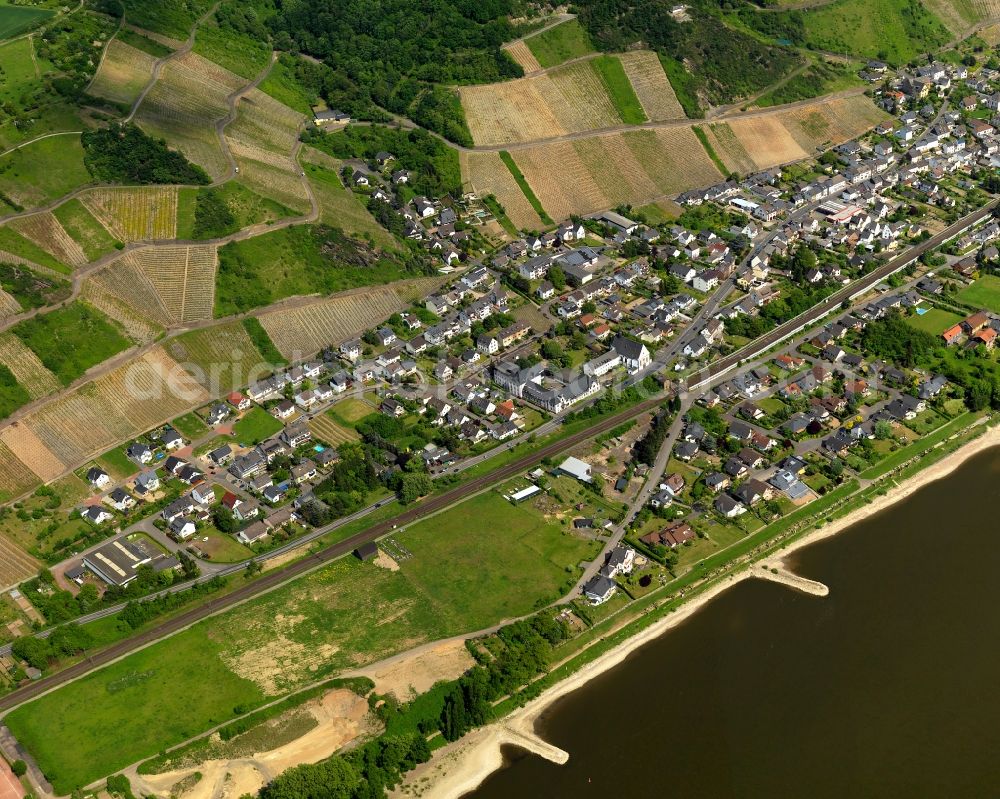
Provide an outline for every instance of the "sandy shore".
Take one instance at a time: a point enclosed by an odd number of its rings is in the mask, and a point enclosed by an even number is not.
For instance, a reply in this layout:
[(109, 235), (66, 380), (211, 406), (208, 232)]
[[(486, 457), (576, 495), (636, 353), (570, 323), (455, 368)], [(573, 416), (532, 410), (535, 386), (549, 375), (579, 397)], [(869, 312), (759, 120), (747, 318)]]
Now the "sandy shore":
[[(476, 731), (436, 752), (431, 761), (408, 774), (405, 783), (393, 793), (393, 797), (418, 796), (427, 799), (453, 799), (473, 790), (502, 765), (501, 744), (513, 742), (512, 737), (536, 738), (534, 723), (554, 702), (619, 664), (638, 649), (689, 618), (725, 590), (746, 579), (763, 577), (753, 570), (747, 569), (725, 578), (632, 638), (588, 664), (500, 722)], [(1000, 444), (1000, 428), (988, 428), (983, 435), (944, 458), (905, 483), (893, 488), (863, 507), (799, 538), (769, 559), (783, 559), (793, 552), (830, 537), (904, 499), (928, 483), (951, 474), (967, 459)]]

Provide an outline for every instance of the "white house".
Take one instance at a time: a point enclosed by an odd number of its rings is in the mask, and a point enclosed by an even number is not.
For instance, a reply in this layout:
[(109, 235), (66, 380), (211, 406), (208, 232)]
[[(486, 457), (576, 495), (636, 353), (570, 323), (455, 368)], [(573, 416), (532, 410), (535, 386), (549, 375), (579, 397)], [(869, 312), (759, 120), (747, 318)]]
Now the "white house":
[(612, 343), (612, 349), (620, 355), (623, 363), (630, 374), (634, 374), (641, 371), (651, 364), (651, 355), (645, 344), (623, 336), (617, 336)]

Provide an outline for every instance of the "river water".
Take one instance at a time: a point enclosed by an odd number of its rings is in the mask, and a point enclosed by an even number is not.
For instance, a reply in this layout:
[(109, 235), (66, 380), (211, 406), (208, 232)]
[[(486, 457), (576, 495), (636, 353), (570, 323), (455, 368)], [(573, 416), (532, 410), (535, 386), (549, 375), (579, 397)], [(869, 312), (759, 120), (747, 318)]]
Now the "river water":
[(570, 753), (568, 765), (558, 766), (510, 748), (507, 767), (491, 776), (472, 796), (478, 799), (593, 797), (624, 799), (651, 797), (885, 797), (1000, 797), (1000, 450), (990, 450), (876, 516), (795, 554), (790, 564), (796, 572), (828, 584), (831, 595), (819, 599), (770, 582), (748, 579), (721, 595), (686, 622), (633, 654), (626, 662), (554, 704), (537, 725), (543, 737)]

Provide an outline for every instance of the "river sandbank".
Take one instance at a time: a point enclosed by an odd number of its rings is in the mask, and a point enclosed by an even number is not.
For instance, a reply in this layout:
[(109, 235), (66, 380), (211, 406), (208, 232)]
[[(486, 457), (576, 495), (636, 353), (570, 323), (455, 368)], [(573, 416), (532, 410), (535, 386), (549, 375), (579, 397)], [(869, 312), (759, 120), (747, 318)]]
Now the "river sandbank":
[[(499, 722), (474, 731), (460, 740), (438, 750), (430, 761), (407, 774), (404, 783), (392, 793), (393, 797), (418, 796), (424, 799), (454, 799), (474, 790), (492, 773), (503, 765), (501, 745), (512, 743), (524, 747), (524, 739), (537, 739), (540, 749), (546, 745), (535, 733), (535, 722), (556, 701), (619, 664), (638, 649), (686, 620), (728, 588), (746, 579), (771, 577), (760, 573), (760, 569), (744, 569), (722, 579), (622, 644), (603, 654)], [(948, 476), (968, 459), (1000, 444), (1000, 428), (987, 428), (983, 434), (900, 485), (894, 486), (864, 506), (801, 536), (768, 557), (767, 562), (785, 565), (789, 555), (816, 542), (829, 538), (901, 501), (931, 482)]]

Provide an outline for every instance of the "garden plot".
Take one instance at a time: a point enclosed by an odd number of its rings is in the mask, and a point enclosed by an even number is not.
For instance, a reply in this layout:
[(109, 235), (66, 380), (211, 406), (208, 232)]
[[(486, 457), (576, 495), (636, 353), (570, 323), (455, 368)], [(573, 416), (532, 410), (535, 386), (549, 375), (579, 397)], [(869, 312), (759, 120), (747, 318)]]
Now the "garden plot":
[(589, 62), (584, 61), (538, 75), (507, 82), (460, 88), (460, 95), (472, 136), (477, 145), (496, 145), (550, 138), (573, 132), (578, 132), (616, 125), (622, 121), (603, 83)]
[(39, 476), (33, 471), (19, 458), (15, 454), (13, 450), (0, 440), (0, 500), (8, 500), (21, 495), (35, 486), (40, 482)]
[(527, 73), (540, 70), (541, 66), (537, 59), (524, 41), (519, 40), (503, 48), (524, 70)]
[(88, 259), (83, 249), (69, 234), (51, 212), (44, 212), (25, 217), (21, 217), (11, 220), (10, 227), (48, 253), (57, 260), (73, 267), (79, 267), (88, 263)]
[(214, 124), (228, 115), (227, 97), (244, 84), (244, 80), (198, 55), (189, 52), (168, 62), (164, 67), (159, 80), (141, 104), (135, 120), (149, 133), (162, 138), (185, 154), (189, 159), (203, 167), (214, 179), (225, 175), (228, 165)]
[(321, 414), (310, 420), (308, 424), (315, 437), (335, 447), (345, 443), (356, 441), (360, 438), (356, 431), (343, 427), (337, 423), (326, 414)]
[(63, 474), (66, 467), (56, 454), (45, 445), (25, 421), (7, 426), (0, 431), (0, 442), (19, 460), (45, 483)]
[(88, 90), (90, 94), (123, 104), (130, 105), (136, 100), (151, 78), (155, 60), (153, 56), (114, 38), (109, 44), (103, 60)]
[(291, 360), (301, 359), (328, 346), (338, 344), (374, 326), (392, 314), (404, 310), (407, 304), (391, 286), (366, 288), (362, 291), (318, 301), (313, 304), (275, 311), (261, 315), (259, 319), (272, 341), (283, 356)]
[(108, 188), (91, 190), (82, 195), (81, 200), (87, 208), (115, 238), (127, 242), (175, 239), (177, 234), (177, 215), (178, 189), (174, 187), (149, 186), (134, 188)]
[(196, 245), (189, 246), (145, 248), (128, 254), (122, 260), (146, 280), (155, 292), (169, 320), (174, 323), (198, 321), (212, 318), (214, 303), (216, 268), (217, 264), (216, 249), (215, 245)]
[(22, 342), (19, 338), (8, 331), (0, 334), (0, 362), (10, 370), (18, 382), (34, 400), (60, 390), (61, 386), (54, 374), (45, 367), (37, 355)]
[(464, 151), (459, 154), (463, 177), (479, 196), (494, 195), (504, 208), (509, 218), (518, 229), (537, 230), (543, 226), (540, 218), (520, 188), (510, 171), (496, 152), (476, 152)]
[(749, 174), (756, 170), (756, 164), (736, 137), (729, 125), (725, 123), (718, 123), (701, 126), (712, 148), (730, 171), (742, 174)]
[(646, 49), (619, 54), (618, 58), (649, 120), (656, 121), (687, 118), (683, 110), (656, 54)]

